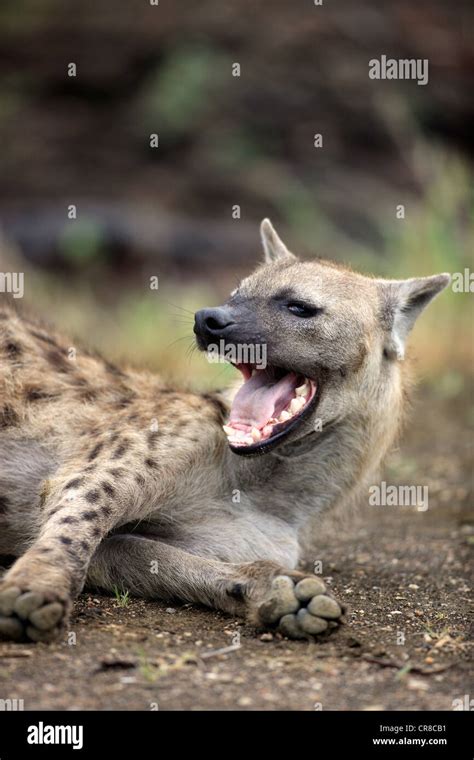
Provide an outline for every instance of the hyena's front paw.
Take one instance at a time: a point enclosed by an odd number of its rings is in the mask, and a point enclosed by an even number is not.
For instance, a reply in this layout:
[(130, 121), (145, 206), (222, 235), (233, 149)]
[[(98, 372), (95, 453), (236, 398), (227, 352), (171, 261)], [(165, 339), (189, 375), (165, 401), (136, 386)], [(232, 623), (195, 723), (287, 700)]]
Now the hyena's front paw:
[(294, 579), (286, 575), (279, 575), (272, 581), (270, 593), (259, 605), (257, 609), (257, 623), (265, 627), (276, 627), (285, 636), (292, 639), (304, 639), (324, 632), (338, 624), (342, 620), (343, 610), (336, 600), (327, 594), (325, 584), (315, 576), (302, 577), (297, 573)]
[(0, 583), (0, 639), (8, 639), (18, 641), (26, 640), (48, 642), (57, 637), (67, 617), (69, 606), (67, 600), (60, 598), (58, 594), (52, 591), (47, 592), (16, 586), (9, 583)]

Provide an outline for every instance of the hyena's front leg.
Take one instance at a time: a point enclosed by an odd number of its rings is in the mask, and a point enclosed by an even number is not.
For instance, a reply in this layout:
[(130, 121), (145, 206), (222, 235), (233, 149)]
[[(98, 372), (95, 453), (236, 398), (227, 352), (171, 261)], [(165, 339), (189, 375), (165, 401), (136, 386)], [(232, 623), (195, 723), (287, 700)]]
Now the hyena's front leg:
[(47, 641), (57, 636), (67, 619), (73, 598), (80, 592), (84, 584), (89, 563), (98, 544), (120, 519), (124, 508), (123, 499), (111, 482), (110, 475), (96, 471), (92, 481), (86, 475), (78, 473), (61, 475), (48, 484), (39, 519), (39, 529), (37, 537), (28, 549), (14, 564), (0, 582), (0, 637), (19, 640), (27, 638), (36, 641)]
[(289, 638), (307, 638), (328, 630), (339, 622), (343, 613), (341, 606), (328, 594), (322, 581), (315, 576), (285, 569), (272, 561), (260, 561), (238, 564), (233, 564), (200, 557), (151, 538), (128, 535), (115, 535), (104, 540), (97, 549), (89, 568), (88, 582), (111, 591), (117, 585), (146, 598), (199, 603), (243, 617), (259, 628), (277, 629)]

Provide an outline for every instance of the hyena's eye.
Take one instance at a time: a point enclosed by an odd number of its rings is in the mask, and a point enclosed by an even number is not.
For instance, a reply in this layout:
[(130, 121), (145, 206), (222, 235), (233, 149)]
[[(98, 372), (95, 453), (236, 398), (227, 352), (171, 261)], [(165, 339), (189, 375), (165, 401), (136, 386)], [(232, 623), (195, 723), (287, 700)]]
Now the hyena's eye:
[(298, 302), (291, 302), (286, 305), (287, 309), (294, 315), (301, 318), (308, 318), (313, 317), (320, 313), (322, 310), (321, 308), (313, 306)]

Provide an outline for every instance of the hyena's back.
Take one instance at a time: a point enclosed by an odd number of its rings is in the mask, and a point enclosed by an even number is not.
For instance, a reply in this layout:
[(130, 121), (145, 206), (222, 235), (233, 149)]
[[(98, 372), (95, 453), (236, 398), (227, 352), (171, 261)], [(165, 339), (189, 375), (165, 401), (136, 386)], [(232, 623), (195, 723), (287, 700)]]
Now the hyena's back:
[[(48, 328), (0, 305), (0, 554), (21, 552), (36, 534), (41, 521), (41, 507), (55, 478), (66, 472), (92, 475), (108, 464), (107, 480), (114, 488), (114, 471), (118, 476), (121, 470), (137, 472), (144, 467), (152, 470), (160, 481), (160, 471), (169, 475), (171, 461), (174, 474), (190, 470), (199, 445), (206, 433), (220, 431), (224, 412), (212, 397), (169, 391), (157, 377), (144, 372), (124, 371), (99, 356), (83, 350)], [(135, 487), (140, 488), (139, 475)]]
[[(58, 421), (52, 413), (73, 414), (79, 431), (88, 406), (99, 400), (105, 411), (115, 412), (123, 410), (132, 402), (134, 395), (124, 372), (96, 355), (78, 348), (50, 330), (10, 310), (0, 310), (0, 396), (2, 403), (0, 415), (0, 429), (30, 424), (42, 433), (52, 432), (57, 422), (62, 430), (65, 424), (71, 424), (72, 419)], [(82, 406), (84, 414), (79, 413)]]

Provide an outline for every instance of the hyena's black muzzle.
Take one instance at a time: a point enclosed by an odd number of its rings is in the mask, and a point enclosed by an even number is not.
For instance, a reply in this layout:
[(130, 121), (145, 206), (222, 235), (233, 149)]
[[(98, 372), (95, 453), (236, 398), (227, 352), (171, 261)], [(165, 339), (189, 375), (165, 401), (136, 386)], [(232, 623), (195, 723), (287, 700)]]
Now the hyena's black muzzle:
[(206, 349), (210, 343), (214, 343), (220, 340), (226, 340), (231, 338), (232, 331), (236, 324), (232, 314), (227, 306), (221, 306), (221, 307), (201, 309), (195, 313), (194, 331), (198, 344), (201, 349)]

